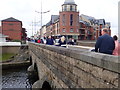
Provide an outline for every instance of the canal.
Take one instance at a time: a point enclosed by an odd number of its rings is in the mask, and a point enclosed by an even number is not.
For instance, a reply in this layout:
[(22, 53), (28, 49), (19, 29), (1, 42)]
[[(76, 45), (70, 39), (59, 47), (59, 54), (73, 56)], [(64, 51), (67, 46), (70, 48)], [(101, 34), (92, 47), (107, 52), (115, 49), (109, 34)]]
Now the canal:
[(27, 70), (28, 66), (24, 66), (26, 67), (13, 68), (5, 70), (2, 70), (2, 86), (3, 90), (6, 88), (17, 88), (21, 89), (22, 88), (31, 90), (33, 84), (38, 78), (33, 77), (31, 78), (32, 77), (28, 76)]

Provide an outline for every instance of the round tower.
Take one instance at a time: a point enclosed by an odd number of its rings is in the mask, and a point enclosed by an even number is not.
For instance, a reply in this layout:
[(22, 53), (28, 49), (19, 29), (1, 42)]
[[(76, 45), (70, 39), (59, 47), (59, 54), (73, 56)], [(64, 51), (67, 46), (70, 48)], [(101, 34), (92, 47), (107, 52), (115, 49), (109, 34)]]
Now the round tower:
[(60, 16), (60, 34), (66, 36), (67, 38), (71, 38), (71, 37), (75, 39), (78, 39), (79, 31), (78, 33), (79, 29), (78, 31), (79, 23), (79, 12), (77, 10), (77, 6), (74, 1), (75, 0), (65, 0), (64, 4), (62, 6), (62, 10), (63, 11), (59, 12)]

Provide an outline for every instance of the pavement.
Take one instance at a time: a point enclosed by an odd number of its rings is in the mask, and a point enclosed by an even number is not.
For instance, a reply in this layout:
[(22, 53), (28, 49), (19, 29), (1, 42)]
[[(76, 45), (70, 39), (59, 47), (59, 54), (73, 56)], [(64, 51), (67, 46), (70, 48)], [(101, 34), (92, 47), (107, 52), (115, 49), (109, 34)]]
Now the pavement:
[(76, 50), (80, 49), (84, 49), (90, 51), (95, 48), (93, 47), (84, 46), (72, 45), (68, 45), (68, 48), (78, 49)]

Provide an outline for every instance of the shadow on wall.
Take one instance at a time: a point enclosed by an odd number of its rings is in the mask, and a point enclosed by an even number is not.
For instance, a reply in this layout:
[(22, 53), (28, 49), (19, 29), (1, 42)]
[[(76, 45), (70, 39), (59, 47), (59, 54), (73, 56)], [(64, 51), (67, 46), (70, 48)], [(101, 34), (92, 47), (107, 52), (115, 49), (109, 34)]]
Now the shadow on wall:
[(46, 81), (45, 81), (42, 86), (41, 90), (51, 90), (51, 88), (50, 84)]

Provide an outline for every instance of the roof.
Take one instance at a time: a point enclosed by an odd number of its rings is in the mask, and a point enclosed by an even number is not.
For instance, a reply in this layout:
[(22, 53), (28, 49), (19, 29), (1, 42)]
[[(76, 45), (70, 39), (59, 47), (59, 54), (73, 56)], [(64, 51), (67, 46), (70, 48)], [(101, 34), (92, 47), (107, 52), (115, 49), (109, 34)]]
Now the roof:
[(82, 20), (81, 20), (78, 22), (85, 24), (86, 26), (90, 26), (90, 23)]
[(21, 22), (21, 21), (12, 17), (8, 18), (1, 21), (8, 21), (17, 22)]
[(96, 18), (93, 17), (82, 14), (79, 16), (81, 16), (89, 20), (94, 20)]
[(59, 19), (59, 15), (52, 15), (51, 18), (51, 23), (55, 23), (54, 22)]
[(111, 26), (110, 22), (106, 22), (105, 24), (109, 25), (110, 26)]
[(92, 24), (105, 25), (106, 24), (110, 25), (110, 23), (105, 23), (105, 19), (96, 19), (93, 17), (82, 14), (80, 16), (83, 18), (88, 19), (86, 20), (90, 21), (91, 25)]
[(51, 21), (49, 21), (46, 25), (46, 27), (51, 25)]
[(45, 25), (48, 26), (52, 24), (57, 20), (59, 19), (59, 15), (51, 15), (51, 20)]
[(75, 4), (74, 0), (65, 0), (64, 4)]
[(88, 25), (88, 26), (93, 24), (95, 22), (95, 18), (93, 17), (82, 14), (80, 16), (80, 21), (84, 21), (88, 23), (85, 24)]

